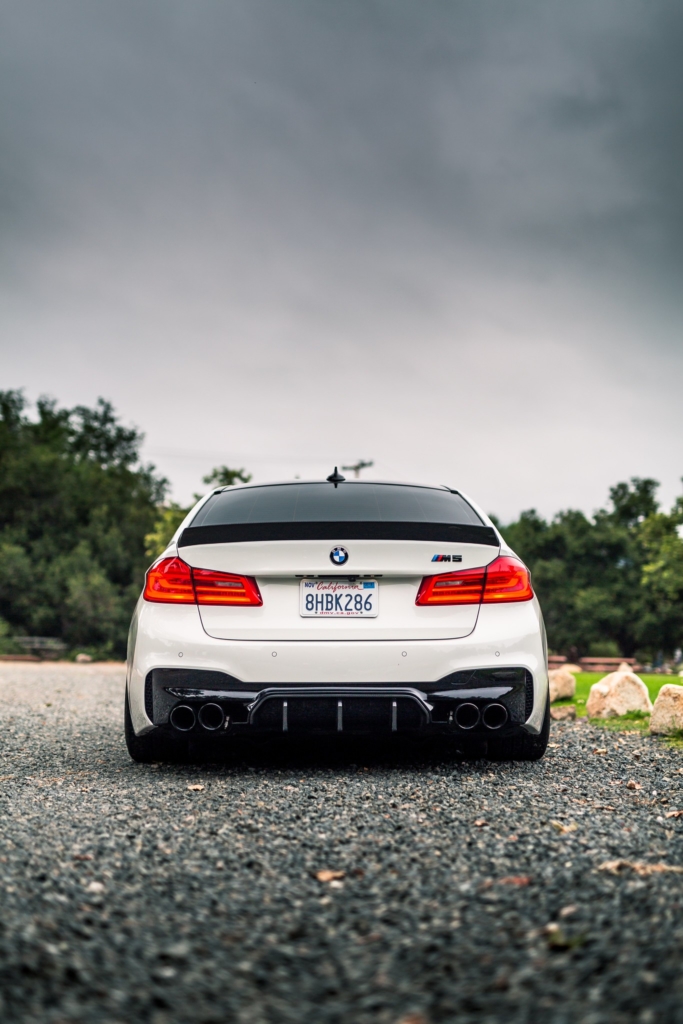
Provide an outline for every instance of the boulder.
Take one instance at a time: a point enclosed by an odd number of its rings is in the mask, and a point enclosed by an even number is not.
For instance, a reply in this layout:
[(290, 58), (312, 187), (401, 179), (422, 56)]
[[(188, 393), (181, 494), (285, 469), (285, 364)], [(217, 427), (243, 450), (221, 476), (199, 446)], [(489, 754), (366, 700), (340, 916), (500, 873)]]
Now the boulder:
[(667, 734), (683, 729), (683, 685), (667, 684), (661, 688), (655, 701), (650, 723), (650, 729), (651, 733)]
[(550, 714), (551, 718), (556, 721), (567, 721), (576, 719), (576, 709), (575, 705), (566, 705), (550, 708)]
[(93, 660), (91, 656), (86, 653), (80, 653), (76, 655), (75, 661), (78, 663), (89, 663)]
[(562, 699), (575, 697), (576, 683), (574, 675), (564, 667), (549, 672), (550, 697), (551, 702)]
[(586, 706), (587, 715), (592, 718), (620, 716), (633, 711), (651, 712), (653, 708), (647, 688), (640, 678), (631, 671), (618, 671), (609, 674), (591, 687)]

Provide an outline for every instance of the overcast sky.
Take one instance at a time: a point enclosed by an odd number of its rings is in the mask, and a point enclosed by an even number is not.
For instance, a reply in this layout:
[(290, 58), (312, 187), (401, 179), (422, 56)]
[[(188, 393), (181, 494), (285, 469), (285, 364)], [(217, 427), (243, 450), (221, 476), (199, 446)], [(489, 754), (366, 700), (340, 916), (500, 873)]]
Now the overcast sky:
[(174, 497), (187, 501), (213, 465), (246, 466), (258, 480), (327, 476), (335, 463), (374, 458), (371, 476), (457, 485), (506, 521), (531, 506), (548, 515), (568, 506), (591, 510), (605, 502), (609, 485), (634, 475), (656, 476), (666, 504), (679, 492), (683, 466), (683, 5), (661, 0), (119, 0), (0, 0), (0, 388), (24, 387), (31, 400), (46, 392), (64, 404), (93, 403), (100, 394), (146, 433), (144, 455), (172, 480)]

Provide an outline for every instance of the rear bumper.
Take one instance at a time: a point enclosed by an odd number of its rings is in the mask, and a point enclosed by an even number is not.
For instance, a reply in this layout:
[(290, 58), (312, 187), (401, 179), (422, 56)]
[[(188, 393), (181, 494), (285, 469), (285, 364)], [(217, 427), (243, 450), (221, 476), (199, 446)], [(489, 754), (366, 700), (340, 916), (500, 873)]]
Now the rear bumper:
[(150, 672), (145, 685), (145, 704), (148, 715), (158, 729), (187, 735), (194, 739), (253, 733), (289, 733), (322, 734), (457, 733), (490, 738), (495, 733), (503, 735), (526, 728), (533, 706), (533, 678), (525, 669), (461, 672), (427, 688), (357, 685), (263, 686), (249, 690), (235, 678), (213, 672), (160, 669)]
[[(414, 707), (419, 715), (418, 731), (449, 731), (457, 726), (442, 716), (466, 699), (480, 708), (493, 701), (509, 702), (507, 694), (448, 692), (436, 698), (436, 690), (450, 690), (440, 683), (452, 674), (482, 670), (489, 673), (516, 668), (528, 674), (531, 690), (524, 716), (510, 712), (498, 735), (510, 730), (539, 733), (547, 701), (548, 681), (543, 623), (537, 600), (501, 606), (482, 606), (474, 633), (461, 639), (386, 641), (279, 641), (275, 642), (218, 640), (205, 634), (196, 607), (153, 605), (140, 600), (133, 619), (129, 648), (128, 693), (133, 728), (138, 736), (156, 727), (167, 728), (166, 723), (157, 717), (149, 695), (149, 675), (159, 669), (209, 672), (232, 678), (230, 701), (236, 691), (244, 694), (243, 705), (255, 705), (241, 722), (226, 712), (229, 723), (223, 734), (264, 729), (267, 724), (259, 711), (268, 705), (269, 715), (279, 700), (280, 730), (273, 719), (269, 731), (282, 731), (282, 701), (342, 701), (342, 731), (346, 732), (344, 700), (401, 700), (397, 707)], [(391, 724), (392, 706), (367, 705), (369, 720)], [(287, 705), (288, 730), (294, 711), (303, 711), (303, 704)], [(492, 735), (480, 722), (470, 732)], [(318, 707), (324, 721), (329, 723), (328, 708)], [(195, 704), (180, 693), (173, 700)], [(314, 699), (313, 689), (325, 690)]]

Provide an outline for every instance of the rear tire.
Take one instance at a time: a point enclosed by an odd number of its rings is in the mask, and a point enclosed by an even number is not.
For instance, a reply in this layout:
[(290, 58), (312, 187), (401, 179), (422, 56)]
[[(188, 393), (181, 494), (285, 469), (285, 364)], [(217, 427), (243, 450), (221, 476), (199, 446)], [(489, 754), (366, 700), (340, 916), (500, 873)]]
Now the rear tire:
[(550, 721), (550, 702), (548, 694), (544, 718), (539, 735), (534, 735), (526, 733), (516, 736), (488, 740), (488, 759), (492, 761), (539, 761), (544, 755), (549, 741)]
[(178, 738), (177, 740), (164, 735), (159, 735), (159, 730), (154, 730), (139, 736), (135, 734), (131, 717), (127, 691), (124, 700), (124, 732), (126, 744), (130, 757), (138, 763), (149, 763), (161, 761), (171, 763), (184, 763), (188, 758), (188, 745), (186, 740)]

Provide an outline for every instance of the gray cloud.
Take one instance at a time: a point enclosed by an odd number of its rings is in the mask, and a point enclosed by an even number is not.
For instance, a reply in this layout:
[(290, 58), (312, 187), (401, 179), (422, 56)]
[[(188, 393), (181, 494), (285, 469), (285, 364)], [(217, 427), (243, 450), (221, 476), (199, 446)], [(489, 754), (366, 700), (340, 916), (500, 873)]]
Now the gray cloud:
[(602, 501), (610, 483), (632, 473), (660, 475), (670, 498), (682, 470), (679, 449), (681, 190), (683, 12), (662, 2), (426, 2), (233, 2), (5, 0), (0, 52), (0, 194), (4, 385), (54, 393), (65, 401), (88, 401), (101, 392), (147, 431), (149, 451), (185, 498), (215, 461), (248, 462), (260, 477), (318, 473), (332, 461), (374, 455), (378, 474), (456, 482), (505, 517), (532, 503), (549, 512), (567, 503), (589, 508)]

